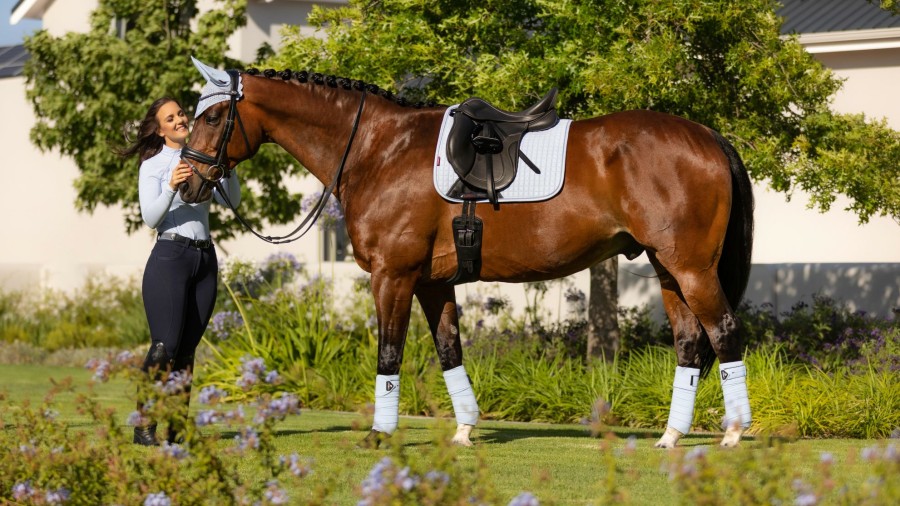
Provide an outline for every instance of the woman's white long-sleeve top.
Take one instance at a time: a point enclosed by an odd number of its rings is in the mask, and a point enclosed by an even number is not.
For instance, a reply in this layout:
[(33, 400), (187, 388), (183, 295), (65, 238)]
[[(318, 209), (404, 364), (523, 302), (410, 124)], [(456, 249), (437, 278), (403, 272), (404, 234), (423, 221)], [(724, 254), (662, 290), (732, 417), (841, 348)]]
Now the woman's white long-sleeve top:
[[(156, 155), (142, 162), (139, 173), (139, 196), (142, 218), (147, 225), (161, 233), (169, 232), (193, 239), (205, 240), (210, 238), (209, 225), (209, 212), (212, 199), (199, 203), (185, 203), (178, 193), (169, 186), (172, 172), (179, 162), (181, 150), (163, 146), (162, 150)], [(240, 204), (240, 185), (236, 172), (233, 171), (231, 177), (223, 180), (223, 186), (231, 203), (236, 207)], [(216, 189), (212, 194), (219, 204), (226, 204)]]

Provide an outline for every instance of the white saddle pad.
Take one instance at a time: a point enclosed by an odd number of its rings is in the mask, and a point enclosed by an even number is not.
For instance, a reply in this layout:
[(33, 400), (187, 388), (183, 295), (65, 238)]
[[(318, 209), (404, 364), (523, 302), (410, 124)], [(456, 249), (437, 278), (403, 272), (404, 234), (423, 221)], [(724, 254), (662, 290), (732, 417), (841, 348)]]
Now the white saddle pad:
[[(516, 177), (510, 186), (500, 192), (499, 202), (525, 202), (546, 200), (556, 195), (561, 189), (564, 181), (566, 149), (568, 133), (572, 120), (568, 119), (561, 119), (555, 127), (543, 131), (529, 132), (524, 135), (520, 144), (520, 150), (537, 166), (541, 173), (537, 174), (520, 159), (518, 165)], [(448, 191), (459, 178), (446, 158), (446, 142), (454, 120), (450, 114), (458, 105), (448, 107), (443, 119), (436, 150), (434, 165), (434, 185), (438, 193), (448, 201), (462, 202), (461, 199), (447, 197)]]

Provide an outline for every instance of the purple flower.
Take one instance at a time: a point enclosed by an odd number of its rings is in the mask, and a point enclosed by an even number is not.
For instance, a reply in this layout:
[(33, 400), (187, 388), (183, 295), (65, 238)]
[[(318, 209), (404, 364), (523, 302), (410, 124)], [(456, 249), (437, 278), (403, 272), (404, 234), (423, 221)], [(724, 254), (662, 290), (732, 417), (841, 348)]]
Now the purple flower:
[(265, 363), (263, 359), (256, 357), (245, 356), (240, 359), (242, 366), (242, 370), (245, 372), (250, 372), (256, 374), (260, 374), (265, 373), (266, 369)]
[[(339, 222), (343, 220), (343, 211), (339, 202), (329, 194), (322, 210), (321, 214), (318, 219), (318, 226), (322, 229), (328, 229), (335, 228)], [(322, 198), (323, 193), (321, 191), (309, 195), (302, 200), (301, 205), (301, 210), (305, 212), (311, 212), (312, 210)]]
[(805, 493), (798, 495), (795, 499), (794, 504), (797, 506), (813, 506), (818, 503), (818, 499), (814, 493)]
[(149, 418), (145, 417), (143, 413), (139, 411), (134, 411), (130, 413), (125, 423), (130, 426), (140, 427), (144, 427), (150, 423)]
[(426, 473), (425, 478), (429, 481), (435, 483), (441, 482), (445, 485), (449, 484), (450, 478), (446, 473), (438, 471), (433, 470)]
[(170, 498), (163, 491), (158, 493), (152, 493), (147, 496), (144, 501), (143, 506), (171, 506), (172, 503)]
[(251, 427), (245, 427), (242, 431), (240, 435), (236, 435), (234, 439), (237, 446), (242, 452), (250, 448), (254, 449), (258, 449), (260, 443), (257, 432)]
[(85, 368), (94, 371), (93, 379), (101, 382), (106, 382), (109, 378), (111, 365), (107, 360), (94, 359), (90, 359), (85, 366)]
[(266, 375), (264, 381), (269, 384), (276, 384), (280, 381), (280, 377), (278, 372), (273, 370), (274, 371), (269, 371)]
[(190, 372), (186, 371), (173, 371), (167, 376), (165, 383), (157, 382), (156, 386), (166, 395), (172, 395), (184, 392), (192, 385), (192, 376)]
[(247, 390), (258, 383), (259, 383), (259, 379), (257, 375), (251, 372), (244, 372), (242, 376), (238, 380), (236, 385), (245, 390)]
[(134, 353), (126, 350), (119, 353), (116, 357), (115, 361), (120, 364), (125, 364), (131, 362), (135, 357)]
[(522, 492), (511, 500), (507, 506), (539, 506), (539, 502), (537, 498), (532, 494), (528, 492)]
[(227, 397), (227, 392), (213, 385), (209, 385), (201, 389), (198, 395), (198, 401), (202, 404), (212, 404), (218, 402)]
[(164, 441), (160, 448), (161, 452), (165, 455), (176, 460), (181, 460), (188, 457), (189, 453), (186, 449), (181, 446), (177, 444), (171, 444)]
[(26, 480), (25, 482), (17, 483), (12, 487), (13, 499), (19, 501), (23, 501), (32, 496), (35, 492), (31, 485), (31, 480)]
[(696, 446), (688, 452), (685, 456), (685, 460), (699, 460), (705, 458), (708, 451), (706, 447), (700, 446)]
[(289, 414), (296, 414), (300, 412), (299, 405), (299, 400), (294, 394), (285, 394), (280, 397), (270, 400), (267, 404), (260, 406), (254, 421), (257, 423), (263, 423), (266, 419), (282, 420)]
[(264, 494), (267, 503), (279, 505), (282, 504), (288, 504), (288, 496), (285, 490), (279, 487), (277, 480), (273, 480), (267, 483), (267, 488)]
[(244, 420), (245, 416), (242, 405), (238, 405), (238, 406), (235, 410), (223, 413), (225, 420), (232, 422), (240, 422)]
[(62, 504), (68, 501), (70, 496), (70, 491), (64, 488), (60, 488), (53, 491), (47, 491), (45, 495), (45, 500), (47, 504)]
[(244, 321), (242, 315), (237, 311), (220, 311), (214, 315), (210, 323), (209, 330), (215, 337), (221, 340), (226, 340), (230, 338), (232, 334), (244, 325)]
[(410, 474), (410, 469), (407, 465), (399, 471), (395, 477), (394, 482), (401, 489), (405, 492), (409, 492), (419, 484), (420, 480), (418, 476)]
[[(386, 476), (387, 472), (393, 468), (393, 463), (389, 457), (384, 457), (372, 468), (367, 476), (362, 483), (362, 493), (364, 497), (375, 495), (384, 490), (389, 483)], [(369, 500), (365, 499), (358, 504), (370, 504)]]
[(214, 410), (201, 411), (201, 412), (196, 415), (195, 421), (196, 425), (200, 427), (220, 422), (220, 416), (218, 412)]
[(283, 466), (289, 465), (289, 472), (295, 476), (300, 477), (305, 477), (312, 473), (311, 465), (309, 461), (301, 463), (300, 458), (295, 452), (288, 458), (284, 456), (281, 456), (280, 461)]
[(278, 252), (270, 255), (263, 261), (260, 267), (260, 274), (268, 283), (273, 283), (277, 286), (282, 286), (293, 280), (296, 274), (303, 271), (303, 264), (297, 260), (295, 256), (287, 252)]

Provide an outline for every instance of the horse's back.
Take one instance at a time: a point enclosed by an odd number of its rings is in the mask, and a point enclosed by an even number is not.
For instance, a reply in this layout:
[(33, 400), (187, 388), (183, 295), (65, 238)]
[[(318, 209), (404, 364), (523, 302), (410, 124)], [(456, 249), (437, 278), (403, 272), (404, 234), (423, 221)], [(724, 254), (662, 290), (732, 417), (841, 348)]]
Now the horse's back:
[(592, 203), (584, 211), (597, 213), (605, 234), (627, 233), (643, 246), (652, 249), (667, 249), (690, 241), (708, 246), (712, 254), (718, 247), (719, 237), (708, 239), (703, 236), (710, 230), (717, 230), (727, 224), (731, 202), (731, 176), (727, 158), (719, 146), (712, 130), (698, 123), (673, 115), (645, 110), (629, 110), (572, 123), (568, 145), (566, 191), (571, 199)]

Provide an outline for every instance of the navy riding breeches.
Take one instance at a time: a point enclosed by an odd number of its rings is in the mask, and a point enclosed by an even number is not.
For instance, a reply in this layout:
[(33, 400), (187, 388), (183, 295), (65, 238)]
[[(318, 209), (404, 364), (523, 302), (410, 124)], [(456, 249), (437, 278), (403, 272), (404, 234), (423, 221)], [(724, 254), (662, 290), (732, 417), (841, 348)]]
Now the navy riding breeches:
[(142, 290), (144, 305), (153, 343), (162, 342), (169, 358), (182, 357), (193, 354), (208, 324), (216, 301), (218, 268), (215, 247), (200, 248), (176, 241), (158, 240), (155, 245), (147, 262), (143, 277)]

